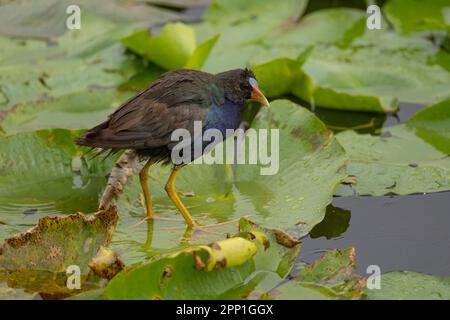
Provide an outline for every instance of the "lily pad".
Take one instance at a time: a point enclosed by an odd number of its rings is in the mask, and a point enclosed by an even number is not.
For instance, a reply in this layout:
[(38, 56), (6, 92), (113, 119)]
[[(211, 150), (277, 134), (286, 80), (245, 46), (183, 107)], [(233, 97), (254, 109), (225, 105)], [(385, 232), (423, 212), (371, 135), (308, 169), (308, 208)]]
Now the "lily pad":
[(403, 33), (414, 32), (429, 30), (450, 30), (450, 3), (446, 0), (435, 0), (430, 2), (426, 2), (418, 0), (391, 0), (382, 8), (388, 19), (394, 26), (396, 30)]
[[(366, 30), (365, 22), (367, 14), (362, 10), (347, 8), (334, 8), (316, 11), (300, 17), (304, 10), (303, 3), (294, 4), (288, 1), (283, 7), (270, 7), (271, 17), (264, 17), (265, 10), (256, 11), (252, 1), (237, 5), (233, 2), (223, 3), (219, 1), (213, 3), (205, 15), (206, 22), (197, 25), (195, 30), (204, 37), (221, 28), (221, 37), (211, 54), (212, 58), (207, 60), (204, 67), (206, 71), (214, 72), (249, 65), (257, 67), (252, 61), (258, 56), (277, 48), (280, 53), (265, 65), (263, 70), (282, 70), (284, 75), (288, 75), (287, 81), (279, 77), (276, 81), (264, 81), (260, 86), (271, 95), (291, 93), (315, 106), (344, 110), (351, 110), (384, 113), (396, 111), (400, 101), (422, 103), (429, 103), (447, 98), (450, 94), (449, 88), (450, 78), (447, 68), (447, 54), (439, 46), (425, 38), (401, 36), (390, 30), (386, 29), (383, 21), (383, 30)], [(287, 68), (286, 52), (291, 58), (299, 55), (309, 46), (315, 46), (315, 50), (301, 67), (293, 82), (291, 67)], [(261, 3), (261, 9), (274, 3), (270, 1)], [(290, 4), (290, 15), (286, 11)]]
[(106, 211), (100, 211), (94, 215), (88, 216), (78, 213), (67, 216), (42, 218), (35, 227), (25, 232), (17, 234), (5, 240), (0, 255), (0, 269), (11, 271), (38, 270), (56, 272), (65, 272), (68, 265), (78, 265), (84, 275), (89, 270), (88, 263), (97, 253), (101, 246), (107, 246), (110, 241), (119, 217), (115, 206)]
[(122, 43), (129, 49), (167, 70), (183, 68), (183, 67), (192, 68), (200, 68), (203, 64), (217, 39), (217, 35), (196, 47), (196, 38), (194, 29), (189, 26), (182, 23), (170, 23), (165, 25), (159, 34), (155, 36), (150, 34), (148, 30), (140, 30), (122, 39)]
[[(292, 93), (313, 105), (342, 110), (353, 110), (385, 113), (397, 110), (399, 101), (426, 103), (446, 98), (450, 94), (449, 89), (450, 77), (446, 69), (433, 63), (445, 63), (444, 52), (427, 40), (415, 37), (403, 37), (387, 30), (374, 30), (366, 31), (365, 24), (366, 13), (362, 10), (346, 8), (338, 8), (316, 11), (303, 17), (288, 19), (283, 8), (272, 8), (273, 16), (269, 22), (260, 21), (263, 13), (255, 13), (253, 21), (248, 21), (247, 13), (252, 12), (253, 8), (250, 3), (240, 6), (241, 13), (233, 15), (232, 19), (241, 16), (239, 23), (223, 26), (218, 18), (214, 29), (208, 19), (209, 14), (217, 16), (235, 9), (233, 3), (225, 5), (220, 3), (212, 6), (206, 15), (207, 21), (196, 27), (199, 33), (210, 34), (219, 24), (221, 31), (221, 37), (211, 54), (218, 59), (208, 59), (204, 67), (206, 71), (219, 72), (221, 67), (230, 68), (242, 67), (249, 64), (254, 68), (267, 72), (271, 69), (284, 71), (283, 75), (288, 75), (287, 80), (277, 77), (278, 81), (262, 81), (261, 88), (272, 96)], [(309, 45), (317, 47), (295, 73), (286, 59), (286, 52), (294, 58), (304, 52)], [(261, 55), (263, 56), (275, 47), (280, 51), (278, 56), (272, 54), (272, 61), (267, 60), (260, 68), (252, 60)], [(292, 82), (292, 74), (296, 75)]]
[(347, 8), (329, 8), (311, 13), (304, 16), (295, 24), (286, 28), (281, 30), (280, 34), (265, 41), (270, 45), (277, 46), (291, 46), (295, 47), (311, 45), (323, 45), (321, 44), (344, 46), (358, 36), (363, 35), (365, 28), (366, 13), (362, 10)]
[(217, 35), (197, 46), (192, 54), (184, 66), (184, 68), (193, 69), (201, 69), (210, 52), (214, 46), (219, 37), (219, 35)]
[(105, 119), (109, 114), (131, 95), (130, 93), (123, 93), (112, 90), (95, 90), (94, 89), (71, 93), (57, 98), (52, 98), (38, 102), (25, 103), (17, 105), (12, 111), (7, 113), (5, 117), (0, 124), (1, 131), (5, 134), (14, 134), (19, 132), (34, 131), (39, 129), (58, 128), (70, 128), (75, 129), (94, 126)]
[(138, 92), (146, 88), (154, 81), (159, 78), (160, 75), (166, 71), (166, 70), (154, 64), (150, 64), (144, 69), (135, 74), (126, 81), (122, 83), (119, 87), (120, 90), (130, 90)]
[(80, 7), (81, 26), (84, 27), (84, 17), (88, 14), (99, 16), (117, 23), (131, 23), (149, 26), (153, 24), (160, 23), (177, 17), (176, 13), (171, 11), (146, 5), (135, 1), (130, 1), (126, 2), (114, 0), (99, 0), (94, 6), (91, 1), (81, 0), (40, 0), (39, 2), (30, 0), (20, 0), (1, 5), (0, 14), (0, 34), (17, 37), (46, 39), (60, 36), (69, 30), (66, 26), (66, 20), (71, 15), (65, 11), (71, 5), (76, 5)]
[(446, 148), (445, 142), (448, 138), (449, 118), (444, 116), (449, 112), (445, 102), (426, 108), (406, 124), (399, 125), (385, 129), (381, 136), (362, 135), (351, 131), (339, 133), (336, 137), (346, 151), (350, 158), (348, 169), (349, 174), (356, 177), (356, 182), (350, 186), (339, 186), (336, 191), (336, 195), (349, 195), (355, 193), (359, 195), (368, 195), (405, 194), (435, 192), (450, 190), (450, 158), (437, 147)]
[(450, 300), (450, 277), (436, 276), (413, 272), (404, 271), (402, 272), (392, 272), (381, 275), (381, 287), (378, 289), (365, 289), (365, 297), (370, 300), (445, 300)]
[(448, 99), (439, 103), (424, 109), (419, 112), (406, 122), (408, 126), (414, 129), (416, 135), (439, 150), (447, 154), (450, 154), (450, 99)]
[(310, 299), (359, 299), (363, 294), (363, 290), (365, 286), (365, 279), (357, 275), (354, 275), (355, 267), (355, 248), (349, 248), (344, 250), (332, 250), (328, 251), (319, 259), (299, 271), (295, 278), (284, 283), (267, 293), (264, 297), (266, 299), (293, 299), (297, 300)]
[(116, 42), (119, 37), (123, 36), (129, 32), (129, 27), (118, 26), (110, 22), (86, 14), (83, 19), (83, 29), (72, 31), (60, 37), (51, 47), (33, 40), (21, 41), (14, 39), (8, 39), (0, 38), (0, 42), (6, 46), (5, 50), (2, 54), (0, 69), (1, 76), (0, 81), (0, 111), (8, 111), (19, 103), (40, 101), (92, 88), (113, 88), (126, 80), (143, 66), (141, 62), (130, 60), (122, 46)]
[(308, 46), (304, 51), (292, 58), (284, 53), (279, 53), (278, 49), (274, 52), (267, 52), (263, 55), (251, 60), (250, 65), (251, 69), (254, 73), (258, 80), (259, 86), (264, 90), (264, 94), (269, 97), (279, 97), (291, 93), (292, 89), (299, 77), (302, 64), (304, 63), (313, 48)]
[(68, 16), (66, 13), (67, 4), (63, 1), (55, 0), (46, 0), (38, 2), (32, 1), (21, 0), (19, 1), (2, 4), (0, 12), (0, 30), (1, 35), (43, 38), (48, 38), (61, 35), (67, 30), (65, 23)]
[[(295, 1), (291, 0), (279, 2), (274, 0), (253, 1), (229, 1), (219, 0), (213, 2), (204, 14), (204, 22), (194, 25), (194, 27), (200, 39), (207, 39), (217, 34), (218, 30), (220, 31), (220, 37), (207, 60), (203, 69), (209, 72), (216, 73), (224, 70), (236, 68), (242, 68), (248, 65), (251, 59), (267, 50), (268, 47), (264, 45), (265, 39), (269, 39), (277, 34), (277, 30), (282, 30), (286, 25), (295, 24), (305, 9), (307, 1)], [(298, 47), (296, 54), (297, 56), (304, 50)]]
[(261, 294), (260, 290), (282, 280), (289, 273), (299, 249), (299, 245), (295, 244), (290, 248), (286, 248), (277, 243), (277, 235), (266, 229), (264, 234), (261, 228), (245, 220), (242, 220), (240, 232), (237, 236), (224, 240), (218, 241), (210, 245), (193, 246), (146, 264), (130, 267), (111, 280), (105, 291), (105, 297), (109, 299), (242, 299), (251, 295), (255, 297)]
[(6, 281), (10, 287), (21, 288), (48, 294), (68, 294), (73, 290), (66, 285), (67, 276), (65, 272), (74, 266), (79, 270), (80, 282), (86, 280), (89, 272), (88, 262), (96, 256), (100, 247), (108, 245), (110, 241), (119, 217), (115, 206), (106, 211), (99, 211), (95, 215), (87, 216), (77, 213), (68, 216), (52, 217), (45, 217), (39, 220), (38, 224), (30, 230), (15, 235), (5, 240), (4, 244), (0, 248), (0, 281)]
[[(427, 103), (444, 99), (450, 95), (450, 73), (439, 65), (429, 65), (425, 59), (432, 59), (439, 51), (426, 41), (411, 39), (396, 39), (400, 36), (393, 36), (388, 32), (381, 30), (373, 33), (368, 32), (366, 37), (355, 39), (351, 47), (345, 49), (333, 48), (316, 48), (302, 67), (303, 76), (293, 91), (295, 95), (315, 105), (342, 110), (354, 110), (376, 112), (391, 112), (397, 110), (399, 101), (421, 103)], [(381, 46), (377, 43), (386, 43)]]

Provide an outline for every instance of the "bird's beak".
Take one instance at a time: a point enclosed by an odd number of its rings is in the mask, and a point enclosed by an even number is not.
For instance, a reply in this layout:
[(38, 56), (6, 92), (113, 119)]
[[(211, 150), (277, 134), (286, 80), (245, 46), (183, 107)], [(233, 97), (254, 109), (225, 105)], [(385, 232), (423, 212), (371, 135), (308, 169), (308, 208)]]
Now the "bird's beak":
[(265, 96), (263, 94), (257, 85), (256, 85), (252, 87), (251, 97), (250, 99), (251, 101), (255, 101), (263, 105), (264, 106), (268, 107), (270, 106), (269, 102)]

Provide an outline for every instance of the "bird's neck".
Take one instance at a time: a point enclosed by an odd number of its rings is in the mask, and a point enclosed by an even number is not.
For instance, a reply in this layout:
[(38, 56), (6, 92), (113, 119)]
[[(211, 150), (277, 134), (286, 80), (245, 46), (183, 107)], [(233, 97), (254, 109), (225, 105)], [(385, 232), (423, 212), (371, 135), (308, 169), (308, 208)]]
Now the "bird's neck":
[(239, 104), (226, 100), (224, 101), (226, 102), (221, 105), (213, 105), (210, 111), (207, 116), (207, 128), (214, 128), (219, 130), (225, 138), (226, 129), (231, 129), (235, 130), (239, 127), (243, 114), (245, 108), (245, 104)]

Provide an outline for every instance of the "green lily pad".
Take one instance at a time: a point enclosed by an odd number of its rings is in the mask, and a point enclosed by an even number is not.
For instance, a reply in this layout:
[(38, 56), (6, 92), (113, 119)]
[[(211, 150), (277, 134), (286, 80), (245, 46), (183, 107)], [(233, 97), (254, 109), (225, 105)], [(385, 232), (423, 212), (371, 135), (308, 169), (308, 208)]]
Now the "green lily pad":
[(336, 137), (346, 151), (350, 158), (348, 169), (349, 174), (356, 177), (356, 182), (350, 186), (339, 186), (335, 194), (340, 195), (347, 195), (355, 193), (361, 195), (368, 195), (405, 194), (435, 192), (450, 190), (450, 160), (447, 153), (443, 153), (438, 147), (445, 148), (448, 137), (449, 118), (444, 116), (448, 113), (447, 103), (443, 102), (427, 108), (420, 112), (408, 123), (384, 129), (382, 136), (361, 135), (351, 131), (339, 133)]
[(240, 228), (241, 233), (234, 237), (216, 242), (208, 246), (202, 245), (187, 248), (146, 264), (131, 267), (122, 272), (110, 281), (105, 291), (105, 297), (109, 299), (242, 299), (250, 296), (255, 297), (261, 294), (263, 289), (280, 281), (289, 273), (299, 249), (299, 245), (295, 244), (289, 249), (277, 243), (277, 235), (266, 229), (264, 234), (261, 228), (243, 219)]
[[(207, 39), (220, 32), (220, 37), (212, 51), (203, 68), (206, 71), (214, 73), (229, 69), (240, 68), (247, 66), (252, 58), (265, 52), (268, 48), (264, 45), (264, 41), (276, 35), (277, 30), (281, 30), (291, 22), (295, 23), (301, 15), (306, 7), (307, 1), (295, 1), (291, 0), (281, 2), (272, 0), (254, 1), (227, 1), (219, 0), (212, 3), (204, 14), (204, 22), (194, 25), (196, 32), (200, 39)], [(296, 56), (303, 52), (303, 48), (296, 48)]]
[(153, 36), (146, 30), (139, 31), (123, 39), (122, 38), (122, 43), (128, 48), (161, 66), (167, 69), (174, 69), (181, 68), (188, 60), (195, 48), (196, 43), (194, 30), (187, 25), (180, 23), (174, 23), (172, 24), (168, 24), (163, 28), (158, 36)]
[(201, 44), (197, 47), (196, 42), (196, 37), (194, 29), (189, 26), (182, 23), (170, 23), (165, 25), (159, 34), (155, 36), (151, 35), (148, 30), (140, 30), (122, 39), (122, 44), (129, 49), (167, 70), (183, 68), (200, 68), (217, 40), (217, 35)]
[(439, 150), (447, 154), (450, 154), (450, 99), (446, 100), (424, 109), (419, 112), (406, 122), (408, 126), (414, 129), (415, 134)]
[(68, 4), (58, 0), (46, 0), (38, 2), (34, 1), (26, 1), (22, 0), (1, 5), (0, 16), (0, 34), (4, 35), (13, 36), (44, 38), (48, 38), (61, 35), (67, 30), (65, 23), (67, 18), (66, 9)]
[(298, 23), (289, 28), (284, 29), (280, 34), (265, 41), (270, 45), (277, 46), (293, 46), (293, 47), (324, 44), (331, 45), (345, 46), (349, 42), (351, 42), (354, 38), (363, 34), (365, 29), (366, 13), (362, 10), (347, 8), (331, 8), (314, 12), (303, 16)]
[(435, 0), (430, 2), (426, 2), (418, 0), (409, 1), (407, 0), (391, 0), (382, 8), (388, 19), (394, 26), (397, 31), (404, 33), (431, 30), (450, 30), (450, 3), (446, 0)]
[(366, 289), (365, 294), (367, 299), (372, 300), (445, 300), (450, 300), (450, 277), (446, 277), (436, 276), (413, 272), (404, 271), (402, 272), (391, 272), (381, 275), (381, 287), (378, 289)]
[(263, 297), (266, 299), (293, 299), (297, 300), (310, 299), (357, 299), (362, 296), (365, 285), (365, 279), (354, 274), (355, 268), (355, 252), (354, 248), (349, 248), (344, 250), (331, 250), (326, 252), (324, 256), (299, 271), (295, 278), (282, 284), (269, 292)]
[(127, 3), (115, 0), (98, 0), (95, 6), (89, 0), (40, 0), (39, 2), (30, 0), (21, 0), (8, 3), (2, 4), (0, 12), (0, 34), (10, 36), (18, 37), (47, 39), (59, 36), (70, 30), (66, 26), (66, 21), (71, 14), (66, 13), (66, 9), (71, 5), (76, 5), (80, 7), (81, 26), (84, 27), (84, 19), (87, 14), (93, 14), (117, 23), (131, 23), (149, 26), (153, 24), (160, 23), (176, 18), (177, 14), (171, 11), (162, 9), (131, 1)]
[(92, 89), (69, 94), (59, 97), (36, 102), (20, 104), (7, 114), (0, 124), (1, 131), (5, 134), (14, 134), (19, 132), (34, 131), (39, 129), (56, 128), (70, 128), (75, 129), (94, 126), (105, 119), (108, 115), (130, 96), (130, 93), (123, 93), (111, 90), (94, 90)]
[[(447, 98), (450, 94), (450, 76), (447, 69), (447, 54), (439, 46), (424, 38), (403, 36), (386, 29), (382, 22), (383, 30), (366, 30), (365, 22), (367, 14), (362, 10), (347, 8), (334, 8), (316, 11), (299, 18), (304, 10), (303, 3), (295, 4), (288, 2), (282, 8), (270, 7), (271, 17), (264, 17), (265, 10), (258, 11), (253, 5), (252, 1), (237, 5), (233, 2), (222, 3), (214, 2), (205, 15), (206, 22), (196, 26), (197, 32), (205, 37), (220, 29), (221, 37), (212, 51), (211, 58), (206, 61), (204, 70), (214, 72), (250, 65), (257, 69), (257, 64), (251, 62), (256, 57), (276, 48), (280, 55), (272, 55), (272, 59), (260, 68), (262, 76), (271, 69), (280, 70), (287, 79), (276, 77), (265, 77), (261, 88), (272, 96), (290, 93), (308, 102), (312, 105), (341, 110), (351, 110), (384, 113), (397, 111), (400, 101), (422, 103), (429, 103)], [(293, 73), (286, 56), (292, 59), (304, 52), (308, 46), (315, 46), (315, 50), (297, 72)], [(272, 5), (271, 1), (261, 3), (261, 8)], [(291, 15), (286, 11), (290, 4)], [(294, 73), (295, 80), (291, 80)]]
[(201, 69), (210, 52), (214, 46), (219, 37), (219, 35), (217, 35), (197, 46), (192, 54), (184, 66), (184, 68), (191, 69)]
[(262, 16), (268, 20), (282, 21), (293, 15), (299, 16), (305, 8), (307, 1), (301, 1), (289, 0), (281, 2), (274, 0), (251, 0), (247, 1), (231, 0), (214, 0), (206, 11), (203, 18), (208, 22), (215, 24), (226, 24), (230, 25), (235, 24), (239, 24), (252, 19), (257, 19)]
[(110, 22), (86, 14), (83, 18), (83, 28), (63, 35), (51, 46), (42, 45), (42, 43), (32, 40), (22, 41), (11, 39), (0, 38), (0, 43), (7, 45), (0, 59), (0, 72), (2, 76), (0, 80), (0, 111), (8, 111), (19, 103), (40, 101), (92, 88), (113, 88), (123, 82), (141, 68), (142, 62), (132, 60), (125, 54), (122, 46), (116, 40), (130, 31), (128, 27), (118, 26)]
[[(446, 54), (428, 40), (415, 37), (403, 37), (386, 30), (365, 31), (365, 23), (366, 13), (361, 10), (346, 8), (338, 8), (316, 11), (303, 17), (297, 22), (283, 24), (281, 19), (287, 20), (283, 10), (274, 8), (272, 20), (264, 23), (260, 20), (262, 13), (257, 14), (251, 22), (247, 20), (246, 10), (253, 12), (252, 6), (242, 5), (242, 21), (235, 25), (220, 25), (221, 37), (210, 55), (218, 59), (208, 59), (205, 65), (205, 70), (213, 72), (221, 71), (221, 67), (230, 68), (242, 67), (249, 64), (262, 74), (263, 81), (260, 87), (271, 96), (276, 96), (291, 93), (314, 105), (342, 110), (353, 110), (385, 113), (397, 110), (399, 101), (426, 103), (446, 98), (450, 94), (449, 89), (450, 77), (447, 71), (440, 66), (432, 63), (442, 64), (446, 60), (438, 57)], [(286, 53), (295, 58), (312, 45), (317, 47), (297, 71), (286, 58)], [(272, 54), (272, 61), (267, 60), (260, 68), (251, 60), (258, 60), (254, 57), (267, 55), (276, 46), (279, 56)], [(233, 11), (234, 5), (212, 6), (216, 13)], [(214, 29), (206, 22), (196, 27), (200, 31), (210, 35)], [(283, 77), (271, 77), (270, 69), (283, 71)], [(260, 26), (255, 32), (255, 25)], [(275, 19), (279, 14), (280, 20)]]
[[(376, 112), (391, 112), (397, 110), (399, 101), (421, 103), (427, 103), (444, 99), (450, 95), (450, 73), (439, 65), (431, 65), (426, 62), (436, 56), (438, 50), (425, 40), (417, 40), (413, 38), (402, 38), (385, 31), (381, 30), (368, 32), (366, 36), (354, 40), (351, 47), (345, 49), (333, 48), (316, 48), (302, 67), (303, 75), (297, 86), (292, 90), (295, 95), (315, 105), (342, 110), (354, 110)], [(381, 46), (377, 43), (386, 43)]]
[(83, 10), (119, 24), (126, 25), (135, 25), (141, 27), (150, 27), (156, 24), (160, 24), (168, 21), (172, 21), (178, 19), (179, 15), (176, 11), (143, 3), (139, 0), (136, 0), (124, 2), (120, 0), (99, 0), (94, 3), (89, 0), (65, 0), (72, 4), (78, 4)]
[(129, 90), (138, 92), (146, 88), (154, 81), (159, 78), (159, 76), (165, 72), (166, 70), (154, 64), (149, 64), (145, 69), (140, 71), (121, 84), (118, 88), (120, 90)]
[(263, 55), (258, 56), (250, 61), (250, 66), (255, 75), (258, 80), (259, 85), (262, 89), (267, 97), (279, 97), (290, 93), (297, 80), (300, 73), (301, 67), (307, 58), (311, 51), (312, 47), (307, 47), (302, 53), (292, 58), (288, 55), (282, 53), (280, 54), (278, 49), (274, 52), (267, 52)]

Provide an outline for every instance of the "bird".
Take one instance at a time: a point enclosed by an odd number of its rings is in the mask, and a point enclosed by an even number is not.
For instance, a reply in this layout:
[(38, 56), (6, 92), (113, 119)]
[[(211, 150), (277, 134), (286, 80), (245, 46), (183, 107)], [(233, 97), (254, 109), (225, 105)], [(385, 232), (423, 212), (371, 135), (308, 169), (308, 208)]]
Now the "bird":
[[(203, 132), (208, 129), (218, 129), (226, 139), (226, 129), (237, 129), (240, 125), (243, 114), (250, 101), (254, 101), (264, 106), (269, 106), (269, 102), (260, 89), (254, 73), (247, 68), (231, 70), (213, 74), (197, 70), (183, 69), (169, 71), (164, 73), (147, 88), (125, 102), (103, 122), (89, 130), (75, 140), (76, 144), (97, 149), (108, 150), (113, 153), (128, 149), (135, 150), (141, 160), (146, 162), (139, 174), (147, 218), (152, 219), (155, 213), (148, 185), (149, 167), (155, 164), (172, 165), (172, 170), (165, 186), (168, 196), (181, 214), (189, 228), (199, 226), (178, 196), (175, 186), (176, 177), (181, 168), (201, 156), (194, 153), (181, 164), (173, 161), (171, 156), (175, 143), (171, 137), (174, 130), (179, 129), (186, 129), (193, 135), (195, 121), (201, 121)], [(202, 153), (205, 152), (205, 145), (202, 145)]]

